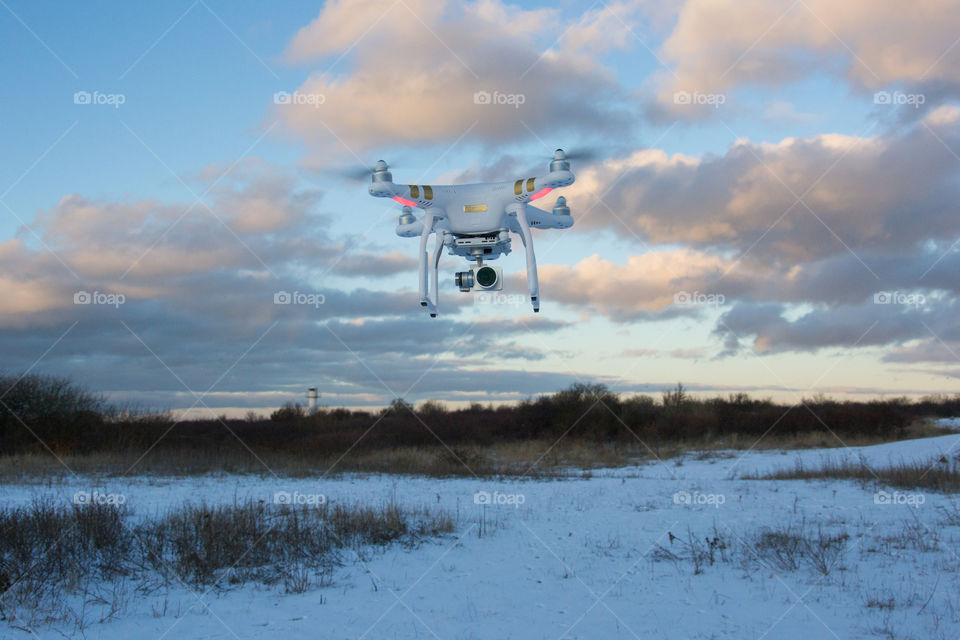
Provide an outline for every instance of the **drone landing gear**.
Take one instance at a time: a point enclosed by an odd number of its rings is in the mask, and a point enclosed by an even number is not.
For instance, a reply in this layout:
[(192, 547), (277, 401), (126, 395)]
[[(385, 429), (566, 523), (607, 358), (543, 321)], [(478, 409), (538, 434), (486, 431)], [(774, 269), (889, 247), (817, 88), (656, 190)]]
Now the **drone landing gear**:
[[(434, 230), (435, 216), (429, 211), (427, 211), (420, 239), (419, 270), (419, 293), (421, 306), (426, 307), (432, 318), (437, 317), (438, 295), (438, 268), (445, 232), (441, 230)], [(428, 265), (427, 242), (431, 231), (435, 236), (435, 245), (432, 257), (432, 270), (430, 274), (430, 285), (428, 289)]]
[(520, 203), (515, 209), (522, 242), (525, 249), (527, 267), (526, 270), (528, 289), (532, 305), (534, 312), (539, 312), (539, 297), (537, 268), (532, 235), (529, 223), (526, 214), (526, 203)]
[(446, 232), (442, 230), (437, 230), (434, 232), (435, 238), (435, 244), (432, 259), (432, 267), (430, 287), (432, 296), (431, 305), (429, 305), (430, 311), (430, 316), (433, 318), (437, 317), (438, 298), (439, 284), (438, 285), (439, 277), (438, 272), (439, 262), (442, 252)]

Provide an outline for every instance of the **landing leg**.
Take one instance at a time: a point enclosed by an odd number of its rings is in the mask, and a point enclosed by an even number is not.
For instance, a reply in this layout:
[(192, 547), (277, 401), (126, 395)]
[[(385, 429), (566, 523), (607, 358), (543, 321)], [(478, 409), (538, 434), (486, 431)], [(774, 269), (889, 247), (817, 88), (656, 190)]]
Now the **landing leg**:
[(435, 245), (432, 260), (432, 266), (430, 288), (430, 296), (431, 298), (429, 308), (431, 317), (437, 317), (438, 301), (438, 267), (440, 258), (442, 251), (445, 232), (441, 229), (435, 230)]
[(421, 306), (427, 307), (429, 303), (427, 288), (427, 273), (428, 267), (427, 244), (428, 238), (433, 229), (434, 223), (434, 216), (428, 211), (426, 214), (420, 239), (418, 267), (419, 273), (419, 296)]
[(521, 233), (521, 239), (525, 249), (527, 266), (526, 270), (529, 293), (534, 312), (539, 312), (539, 300), (538, 277), (532, 235), (529, 223), (526, 214), (526, 204), (520, 204), (516, 210), (516, 215)]

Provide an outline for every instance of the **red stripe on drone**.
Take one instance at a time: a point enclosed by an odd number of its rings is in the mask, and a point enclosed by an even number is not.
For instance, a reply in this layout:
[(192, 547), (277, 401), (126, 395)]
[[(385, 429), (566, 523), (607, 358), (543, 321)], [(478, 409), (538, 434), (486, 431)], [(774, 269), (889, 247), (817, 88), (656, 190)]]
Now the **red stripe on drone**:
[(530, 196), (529, 200), (532, 201), (539, 199), (545, 196), (551, 192), (552, 188), (547, 187)]

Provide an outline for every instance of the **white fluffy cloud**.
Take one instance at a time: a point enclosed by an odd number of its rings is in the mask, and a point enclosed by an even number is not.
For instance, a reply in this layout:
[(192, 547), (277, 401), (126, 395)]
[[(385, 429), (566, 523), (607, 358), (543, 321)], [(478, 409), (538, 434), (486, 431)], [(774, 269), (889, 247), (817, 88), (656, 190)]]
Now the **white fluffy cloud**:
[[(675, 294), (696, 292), (715, 301), (722, 295), (722, 314), (715, 330), (731, 350), (748, 345), (764, 353), (846, 346), (866, 346), (895, 345), (893, 361), (942, 360), (951, 349), (960, 353), (950, 299), (960, 292), (958, 239), (960, 235), (960, 186), (956, 179), (960, 161), (949, 148), (960, 149), (958, 109), (943, 105), (918, 122), (865, 136), (826, 134), (762, 144), (740, 139), (723, 154), (694, 157), (647, 149), (580, 170), (577, 182), (566, 193), (578, 223), (572, 233), (615, 233), (642, 253), (617, 262), (594, 256), (573, 265), (544, 265), (541, 270), (544, 296), (624, 322), (700, 312), (703, 306), (675, 305)], [(876, 304), (875, 296), (898, 299), (923, 298), (922, 305)]]
[[(732, 266), (732, 260), (688, 249), (654, 251), (629, 257), (624, 264), (619, 264), (596, 255), (590, 256), (571, 266), (545, 263), (539, 270), (542, 291), (545, 298), (567, 304), (586, 312), (591, 311), (606, 315), (616, 320), (628, 321), (642, 317), (653, 318), (691, 312), (697, 309), (684, 296), (695, 294), (708, 295), (707, 284), (716, 282), (724, 272)], [(721, 286), (731, 296), (746, 290), (747, 284), (732, 277)], [(516, 285), (521, 286), (519, 277)]]
[(686, 0), (678, 10), (676, 25), (662, 46), (662, 57), (671, 69), (660, 74), (658, 98), (661, 107), (673, 113), (693, 116), (707, 114), (712, 110), (674, 103), (674, 92), (723, 93), (743, 85), (777, 85), (795, 81), (818, 71), (842, 75), (854, 89), (870, 91), (892, 86), (960, 86), (959, 52), (955, 46), (960, 27), (960, 6), (952, 0), (922, 0), (915, 2), (898, 2), (894, 0), (804, 0)]
[[(308, 287), (304, 274), (329, 272), (348, 277), (363, 277), (412, 269), (413, 258), (396, 253), (382, 254), (363, 244), (329, 236), (319, 210), (321, 191), (300, 186), (292, 173), (253, 158), (245, 161), (211, 189), (203, 204), (186, 202), (168, 203), (150, 200), (119, 202), (68, 194), (50, 209), (39, 211), (29, 230), (21, 229), (18, 236), (0, 243), (0, 327), (56, 324), (84, 310), (74, 306), (73, 294), (79, 291), (121, 293), (129, 304), (160, 300), (180, 309), (235, 309), (239, 314), (250, 300), (272, 301), (272, 291)], [(195, 178), (207, 182), (221, 171), (203, 170)], [(326, 308), (339, 316), (350, 312), (352, 302), (344, 297), (345, 309)], [(387, 300), (383, 309), (393, 308)]]
[[(596, 61), (597, 56), (611, 49), (633, 46), (627, 26), (634, 17), (636, 2), (611, 3), (590, 10), (577, 21), (566, 25), (554, 9), (527, 9), (493, 0), (473, 2), (401, 0), (393, 1), (338, 0), (327, 4), (316, 19), (297, 34), (285, 54), (290, 62), (315, 65), (316, 70), (297, 90), (300, 94), (322, 96), (322, 104), (279, 104), (274, 111), (289, 132), (311, 145), (314, 163), (393, 145), (447, 145), (464, 136), (466, 140), (487, 142), (532, 141), (530, 130), (575, 131), (580, 135), (629, 129), (631, 122), (627, 93), (608, 70)], [(496, 101), (499, 95), (506, 104), (484, 104), (477, 92)], [(558, 34), (555, 44), (549, 34)]]
[(775, 143), (735, 142), (722, 156), (708, 155), (696, 158), (647, 149), (582, 170), (567, 194), (580, 228), (607, 228), (630, 237), (627, 228), (651, 245), (678, 243), (703, 248), (749, 255), (773, 265), (793, 265), (851, 253), (859, 254), (900, 255), (932, 242), (946, 247), (960, 234), (960, 218), (956, 215), (960, 189), (955, 178), (960, 162), (949, 147), (960, 149), (960, 131), (954, 110), (942, 108), (910, 127), (866, 136), (823, 134), (805, 138), (788, 138)]

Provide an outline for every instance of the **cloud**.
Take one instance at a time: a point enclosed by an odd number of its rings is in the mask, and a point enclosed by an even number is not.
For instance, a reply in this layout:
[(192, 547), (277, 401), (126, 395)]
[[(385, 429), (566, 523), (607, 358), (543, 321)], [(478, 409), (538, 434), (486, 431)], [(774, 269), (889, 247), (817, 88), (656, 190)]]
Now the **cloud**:
[(369, 252), (356, 252), (343, 258), (331, 270), (339, 274), (359, 276), (361, 275), (386, 276), (406, 271), (413, 271), (417, 266), (417, 260), (408, 253), (392, 252), (381, 254)]
[[(204, 203), (169, 203), (152, 200), (111, 201), (74, 194), (64, 195), (56, 205), (38, 213), (29, 230), (21, 228), (17, 237), (0, 243), (0, 294), (0, 328), (69, 323), (73, 319), (111, 312), (96, 305), (77, 307), (73, 294), (82, 291), (123, 295), (125, 306), (158, 304), (189, 313), (227, 313), (263, 319), (285, 311), (273, 307), (273, 294), (279, 291), (321, 293), (328, 298), (320, 313), (324, 317), (395, 314), (416, 296), (410, 292), (363, 293), (317, 288), (326, 272), (349, 278), (386, 275), (413, 268), (413, 259), (395, 252), (383, 253), (359, 238), (332, 238), (320, 208), (322, 191), (302, 186), (290, 171), (255, 160), (242, 164), (205, 194)], [(444, 306), (454, 311), (461, 303), (453, 299)], [(307, 312), (295, 305), (285, 313)], [(206, 171), (198, 172), (196, 179), (210, 178)]]
[[(296, 90), (299, 94), (322, 96), (322, 104), (278, 104), (272, 113), (293, 137), (306, 142), (314, 152), (309, 161), (320, 166), (334, 157), (362, 156), (370, 149), (402, 145), (448, 145), (459, 139), (485, 143), (509, 143), (533, 138), (530, 131), (573, 132), (582, 135), (630, 131), (633, 121), (629, 97), (610, 71), (597, 62), (597, 57), (612, 49), (622, 49), (634, 44), (628, 30), (637, 2), (614, 3), (590, 10), (574, 23), (565, 24), (555, 9), (526, 9), (492, 0), (469, 2), (443, 0), (438, 2), (342, 0), (326, 4), (316, 19), (293, 38), (284, 56), (292, 63), (317, 65), (317, 70)], [(563, 34), (558, 43), (537, 44), (537, 33)]]
[[(707, 283), (717, 282), (721, 274), (731, 266), (731, 262), (721, 257), (688, 249), (668, 250), (629, 256), (625, 264), (618, 264), (594, 254), (571, 266), (546, 263), (538, 268), (544, 298), (557, 301), (586, 312), (592, 311), (606, 315), (617, 321), (629, 321), (639, 319), (663, 319), (681, 314), (696, 312), (703, 308), (690, 297), (694, 294), (706, 296), (715, 294), (734, 296), (747, 290), (748, 285), (743, 279), (733, 278), (721, 283), (723, 291), (711, 291), (706, 288)], [(522, 287), (520, 274), (514, 276), (511, 281)]]
[[(544, 265), (540, 268), (543, 295), (583, 311), (600, 313), (620, 323), (722, 311), (714, 332), (731, 353), (746, 345), (764, 353), (846, 347), (894, 347), (894, 361), (945, 357), (932, 346), (910, 347), (911, 341), (929, 340), (931, 330), (949, 345), (959, 338), (950, 320), (951, 300), (960, 290), (955, 274), (960, 267), (957, 170), (960, 163), (947, 147), (960, 147), (957, 109), (944, 105), (910, 126), (869, 136), (826, 134), (762, 144), (740, 139), (723, 154), (694, 157), (648, 148), (580, 170), (577, 183), (565, 193), (578, 224), (573, 233), (597, 232), (606, 240), (611, 232), (641, 253), (616, 261), (594, 255), (572, 265)], [(921, 304), (877, 303), (879, 299), (922, 300)]]
[[(258, 307), (273, 307), (272, 303), (249, 303), (246, 314), (192, 310), (188, 312), (160, 304), (131, 305), (111, 314), (82, 318), (45, 357), (36, 371), (67, 375), (119, 399), (137, 400), (161, 408), (187, 408), (209, 389), (214, 395), (205, 401), (212, 406), (247, 406), (280, 405), (280, 399), (264, 402), (267, 395), (287, 394), (283, 401), (298, 399), (308, 386), (318, 386), (330, 403), (353, 404), (359, 395), (368, 394), (373, 404), (386, 404), (395, 394), (412, 399), (460, 394), (475, 399), (496, 399), (555, 391), (577, 380), (572, 375), (541, 373), (507, 369), (489, 357), (506, 349), (511, 356), (517, 339), (534, 331), (543, 336), (562, 330), (567, 323), (540, 317), (523, 322), (456, 318), (449, 315), (428, 321), (411, 310), (413, 297), (385, 297), (379, 292), (359, 291), (329, 300), (331, 314), (288, 314), (289, 306), (263, 318)], [(28, 366), (64, 333), (65, 326), (0, 331), (0, 347), (5, 355), (5, 365), (15, 371)], [(389, 314), (357, 323), (356, 318), (375, 309)], [(536, 347), (527, 345), (524, 357), (538, 355)], [(252, 394), (245, 402), (224, 394)], [(424, 352), (425, 335), (434, 349)]]
[(960, 148), (960, 127), (944, 113), (902, 130), (866, 136), (827, 134), (763, 144), (739, 139), (722, 156), (707, 154), (700, 159), (650, 148), (582, 170), (567, 195), (579, 228), (608, 228), (630, 239), (628, 229), (649, 245), (680, 244), (750, 256), (771, 265), (796, 264), (848, 253), (874, 252), (888, 255), (916, 249), (927, 241), (950, 242), (960, 234), (960, 218), (954, 214), (960, 193), (955, 176), (960, 162), (949, 148)]
[(924, 362), (935, 362), (953, 364), (960, 364), (960, 342), (955, 341), (951, 344), (944, 342), (938, 337), (931, 337), (912, 344), (892, 349), (882, 357), (885, 362), (917, 363)]
[(758, 353), (765, 354), (792, 351), (813, 352), (825, 348), (859, 348), (902, 344), (911, 340), (930, 337), (932, 332), (948, 337), (956, 334), (953, 319), (956, 312), (954, 303), (950, 300), (932, 302), (924, 307), (901, 304), (882, 304), (868, 303), (816, 308), (792, 320), (787, 318), (787, 306), (770, 303), (739, 303), (721, 316), (714, 333), (723, 340), (729, 353), (735, 353), (742, 347), (750, 348)]
[[(465, 296), (442, 297), (440, 319), (424, 318), (414, 290), (376, 290), (369, 279), (410, 268), (412, 261), (402, 253), (383, 253), (361, 240), (331, 237), (319, 210), (322, 193), (303, 186), (280, 168), (255, 162), (241, 168), (209, 192), (209, 208), (149, 200), (117, 202), (71, 194), (38, 215), (31, 227), (45, 246), (28, 242), (29, 232), (0, 244), (0, 347), (7, 371), (25, 371), (43, 355), (36, 371), (70, 376), (119, 400), (137, 400), (161, 408), (186, 408), (211, 387), (210, 406), (254, 406), (299, 397), (305, 387), (318, 383), (325, 395), (341, 403), (386, 402), (396, 393), (432, 393), (489, 399), (557, 390), (560, 380), (569, 385), (569, 377), (496, 368), (506, 362), (543, 358), (544, 351), (526, 339), (533, 331), (544, 337), (564, 329), (568, 323), (542, 316), (514, 322), (487, 316)], [(74, 303), (79, 291), (124, 296), (117, 304)], [(193, 180), (211, 183), (220, 174), (215, 168), (196, 173)], [(263, 215), (248, 217), (250, 200)], [(322, 275), (336, 273), (336, 286)]]
[(960, 7), (951, 0), (927, 0), (911, 3), (877, 3), (871, 0), (851, 0), (840, 3), (829, 0), (807, 0), (803, 2), (759, 0), (686, 0), (678, 10), (675, 27), (663, 44), (661, 54), (671, 71), (660, 73), (656, 98), (659, 108), (672, 116), (707, 117), (715, 110), (692, 104), (675, 104), (675, 92), (726, 93), (746, 85), (779, 86), (822, 72), (843, 76), (854, 90), (869, 92), (895, 86), (921, 88), (928, 86), (946, 95), (955, 94), (960, 86), (960, 72), (955, 41), (960, 29)]
[(763, 114), (763, 118), (774, 123), (799, 124), (809, 124), (814, 122), (818, 119), (817, 115), (810, 113), (801, 113), (797, 111), (795, 105), (789, 102), (778, 100), (774, 100), (767, 103), (764, 107)]

